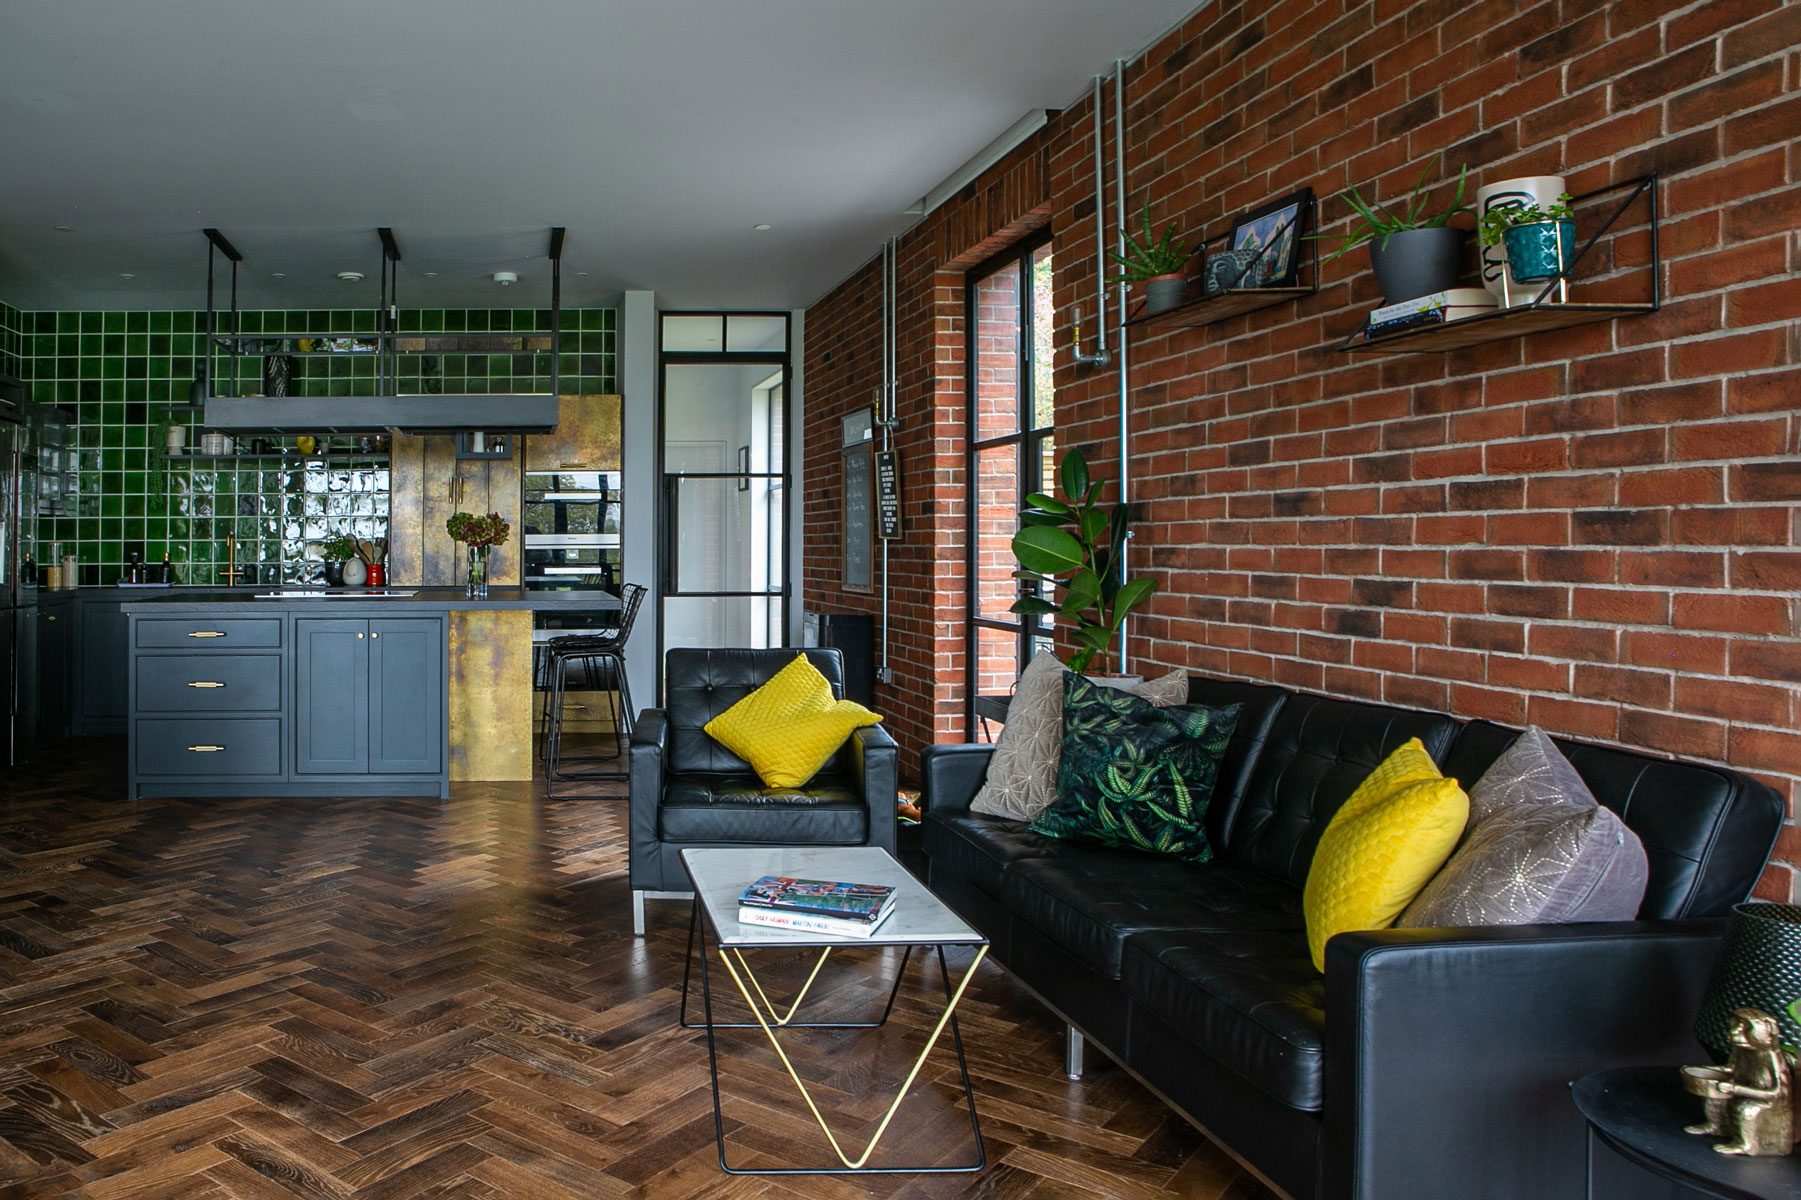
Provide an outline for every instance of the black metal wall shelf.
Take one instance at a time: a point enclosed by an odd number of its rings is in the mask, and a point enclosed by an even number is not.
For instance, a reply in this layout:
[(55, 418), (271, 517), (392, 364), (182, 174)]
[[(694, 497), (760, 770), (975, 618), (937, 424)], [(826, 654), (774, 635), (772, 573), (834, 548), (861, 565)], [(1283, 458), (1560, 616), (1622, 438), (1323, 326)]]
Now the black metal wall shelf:
[[(1143, 304), (1124, 323), (1127, 328), (1162, 327), (1200, 327), (1318, 293), (1319, 276), (1318, 241), (1305, 233), (1315, 227), (1315, 199), (1309, 194), (1296, 221), (1298, 240), (1305, 242), (1311, 251), (1297, 263), (1297, 278), (1304, 270), (1307, 283), (1281, 287), (1249, 287), (1229, 286), (1217, 292), (1196, 297), (1178, 306), (1153, 314), (1143, 312)], [(1256, 269), (1268, 246), (1239, 272), (1239, 279)], [(1203, 240), (1202, 248), (1229, 241), (1229, 232)], [(1203, 286), (1203, 280), (1190, 280), (1191, 286)]]
[[(1660, 308), (1661, 264), (1658, 239), (1657, 175), (1653, 173), (1596, 189), (1572, 198), (1572, 207), (1613, 192), (1626, 191), (1626, 195), (1559, 274), (1527, 302), (1441, 324), (1431, 324), (1373, 338), (1365, 337), (1368, 319), (1337, 348), (1346, 353), (1396, 354), (1409, 353), (1444, 353), (1533, 333), (1546, 332), (1655, 312)], [(1648, 202), (1650, 300), (1646, 302), (1576, 302), (1551, 300), (1561, 285), (1573, 283), (1571, 277), (1588, 253), (1642, 195)]]

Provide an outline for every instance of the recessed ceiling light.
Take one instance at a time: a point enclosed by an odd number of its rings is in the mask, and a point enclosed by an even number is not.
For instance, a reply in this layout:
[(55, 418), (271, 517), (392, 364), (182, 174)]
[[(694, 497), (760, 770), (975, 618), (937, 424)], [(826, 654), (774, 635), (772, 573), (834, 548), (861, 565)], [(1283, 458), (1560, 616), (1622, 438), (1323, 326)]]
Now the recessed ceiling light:
[(74, 227), (66, 224), (58, 224), (52, 226), (53, 231), (66, 234), (75, 232)]
[(434, 271), (423, 272), (423, 277), (429, 279), (438, 278), (438, 273)]
[(589, 272), (585, 271), (578, 271), (575, 275), (579, 278), (585, 278), (589, 277)]
[(272, 272), (272, 278), (278, 279), (282, 279), (286, 278), (286, 272)]
[(759, 223), (753, 226), (754, 231), (768, 231), (772, 229), (772, 225), (767, 223)]
[(120, 273), (119, 278), (127, 280), (131, 280), (136, 278), (135, 273)]
[(363, 272), (351, 270), (337, 272), (336, 277), (341, 281), (350, 283), (361, 282), (367, 277)]

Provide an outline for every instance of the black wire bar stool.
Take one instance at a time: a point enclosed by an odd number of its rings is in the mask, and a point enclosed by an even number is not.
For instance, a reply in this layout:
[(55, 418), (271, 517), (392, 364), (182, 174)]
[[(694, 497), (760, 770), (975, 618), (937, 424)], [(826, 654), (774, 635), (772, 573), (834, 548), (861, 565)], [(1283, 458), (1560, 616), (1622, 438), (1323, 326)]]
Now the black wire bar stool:
[[(622, 589), (619, 625), (601, 633), (574, 634), (553, 639), (544, 645), (546, 677), (549, 685), (545, 693), (543, 756), (547, 796), (554, 798), (556, 782), (623, 780), (628, 775), (625, 751), (631, 733), (633, 709), (624, 655), (626, 643), (648, 589), (628, 582)], [(579, 761), (612, 761), (618, 765), (604, 770), (564, 770), (563, 742), (566, 706), (572, 670), (577, 671), (580, 690), (605, 691), (617, 745), (612, 754), (583, 755)]]

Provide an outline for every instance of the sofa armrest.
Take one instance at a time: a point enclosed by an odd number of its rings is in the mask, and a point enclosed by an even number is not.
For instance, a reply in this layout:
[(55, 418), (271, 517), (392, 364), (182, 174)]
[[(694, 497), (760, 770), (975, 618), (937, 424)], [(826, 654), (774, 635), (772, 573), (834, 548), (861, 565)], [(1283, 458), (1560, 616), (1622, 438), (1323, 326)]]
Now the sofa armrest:
[(897, 850), (898, 745), (879, 724), (855, 729), (850, 742), (855, 774), (860, 783), (864, 801), (868, 808), (868, 845), (880, 847), (893, 856)]
[(634, 876), (633, 887), (656, 889), (660, 885), (650, 881), (651, 863), (656, 859), (659, 825), (658, 817), (663, 787), (667, 725), (665, 710), (647, 708), (638, 715), (631, 731), (629, 747), (629, 823), (628, 846)]
[(1467, 1193), (1472, 1180), (1480, 1180), (1482, 1194), (1498, 1196), (1582, 1195), (1587, 1128), (1567, 1096), (1567, 1083), (1603, 1067), (1694, 1062), (1700, 1054), (1690, 1030), (1725, 928), (1721, 922), (1645, 922), (1384, 931), (1339, 935), (1327, 943), (1325, 1105), (1320, 1196), (1332, 1200), (1426, 1200)]
[(920, 779), (926, 808), (941, 811), (966, 810), (984, 782), (987, 767), (995, 747), (988, 743), (931, 745), (922, 750)]

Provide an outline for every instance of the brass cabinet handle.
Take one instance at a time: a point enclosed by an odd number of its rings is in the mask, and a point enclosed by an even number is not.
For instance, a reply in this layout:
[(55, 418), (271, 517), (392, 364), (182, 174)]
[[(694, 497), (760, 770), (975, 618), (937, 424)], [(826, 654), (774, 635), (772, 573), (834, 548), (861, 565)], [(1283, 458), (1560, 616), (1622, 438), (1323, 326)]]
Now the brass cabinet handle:
[(358, 632), (356, 636), (358, 640), (362, 640), (364, 637), (364, 633)]
[(227, 636), (223, 631), (198, 631), (196, 632), (189, 632), (186, 636), (193, 638), (219, 638)]
[(203, 744), (199, 745), (191, 745), (186, 748), (191, 752), (218, 752), (227, 749), (222, 745), (216, 745)]
[(224, 682), (208, 681), (193, 681), (186, 684), (190, 688), (213, 689), (223, 688), (226, 686)]
[(53, 622), (58, 619), (54, 614), (46, 614), (46, 620)]
[(370, 639), (373, 640), (379, 638), (379, 633), (373, 633), (373, 631), (370, 635)]

